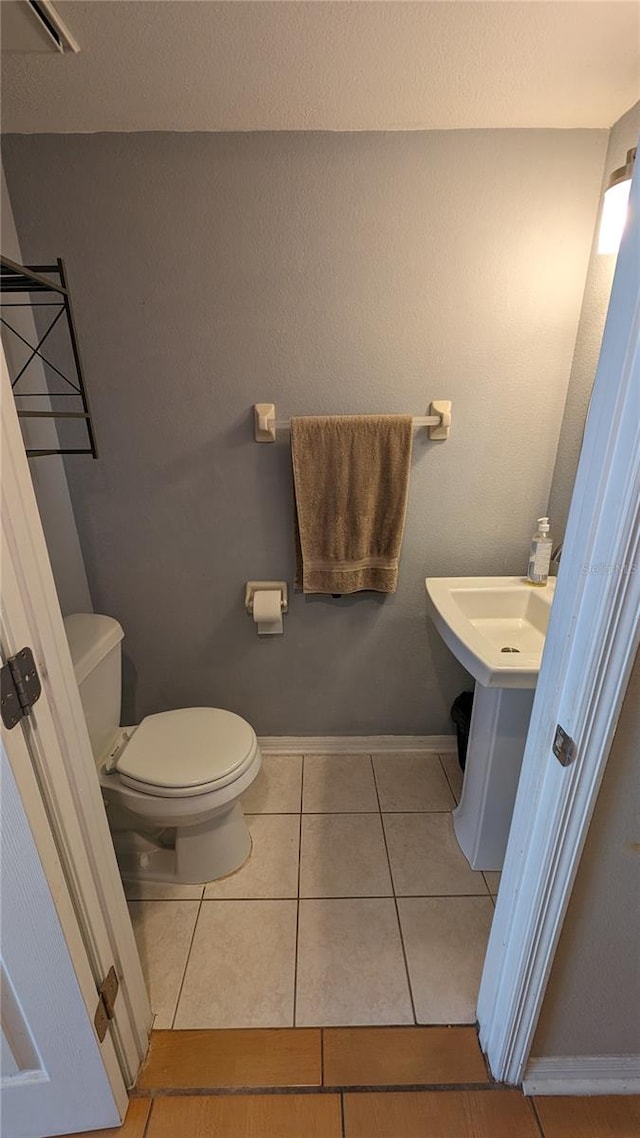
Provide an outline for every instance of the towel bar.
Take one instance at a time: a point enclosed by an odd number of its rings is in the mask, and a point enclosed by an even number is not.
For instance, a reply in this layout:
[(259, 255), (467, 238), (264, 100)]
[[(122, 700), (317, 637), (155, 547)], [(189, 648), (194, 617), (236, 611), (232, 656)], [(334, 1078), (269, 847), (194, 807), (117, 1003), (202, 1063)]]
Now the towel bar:
[[(431, 401), (429, 416), (413, 417), (412, 424), (414, 428), (424, 427), (429, 429), (429, 438), (433, 440), (443, 440), (448, 439), (451, 425), (451, 402), (443, 400)], [(255, 442), (275, 442), (277, 430), (288, 430), (290, 426), (290, 420), (276, 420), (275, 404), (262, 403), (254, 405), (255, 425)]]

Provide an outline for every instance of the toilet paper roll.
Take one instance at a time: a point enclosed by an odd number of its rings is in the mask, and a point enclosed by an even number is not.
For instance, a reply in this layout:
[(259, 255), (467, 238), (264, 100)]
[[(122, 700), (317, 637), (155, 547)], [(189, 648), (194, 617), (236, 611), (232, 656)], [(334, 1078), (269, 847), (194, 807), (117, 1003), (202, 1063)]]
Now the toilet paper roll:
[(282, 595), (280, 590), (264, 590), (255, 592), (253, 600), (253, 619), (257, 626), (258, 635), (266, 635), (281, 634), (283, 630), (283, 620), (281, 602)]

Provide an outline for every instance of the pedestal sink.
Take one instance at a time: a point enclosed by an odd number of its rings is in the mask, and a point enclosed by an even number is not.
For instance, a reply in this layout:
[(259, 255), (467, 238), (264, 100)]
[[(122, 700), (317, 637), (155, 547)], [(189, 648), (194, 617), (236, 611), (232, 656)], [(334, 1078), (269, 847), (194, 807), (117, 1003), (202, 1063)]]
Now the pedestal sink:
[(450, 650), (476, 681), (462, 797), (453, 817), (457, 840), (472, 869), (498, 870), (502, 868), (532, 706), (555, 586), (555, 578), (542, 588), (533, 587), (519, 577), (484, 577), (476, 578), (427, 578), (425, 582), (429, 615)]

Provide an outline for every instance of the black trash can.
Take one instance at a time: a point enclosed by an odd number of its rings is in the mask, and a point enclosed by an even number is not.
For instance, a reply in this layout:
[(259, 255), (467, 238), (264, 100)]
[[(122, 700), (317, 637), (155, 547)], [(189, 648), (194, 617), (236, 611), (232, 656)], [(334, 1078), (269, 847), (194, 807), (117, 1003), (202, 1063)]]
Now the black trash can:
[(456, 728), (458, 756), (461, 769), (465, 771), (467, 748), (470, 728), (473, 700), (473, 692), (465, 691), (456, 698), (451, 708), (451, 718)]

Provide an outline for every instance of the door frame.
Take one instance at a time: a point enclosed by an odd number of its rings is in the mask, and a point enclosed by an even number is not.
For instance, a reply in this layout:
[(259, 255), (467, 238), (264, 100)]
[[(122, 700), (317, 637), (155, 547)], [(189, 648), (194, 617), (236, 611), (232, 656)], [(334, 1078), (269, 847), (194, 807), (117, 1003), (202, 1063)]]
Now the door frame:
[[(22, 799), (75, 967), (82, 974), (88, 960), (93, 982), (91, 1000), (113, 964), (121, 982), (114, 1015), (108, 1033), (120, 1076), (126, 1087), (132, 1087), (147, 1050), (152, 1017), (142, 969), (112, 843), (38, 509), (4, 355), (0, 349), (2, 494), (1, 508), (3, 597), (2, 632), (4, 651), (10, 655), (24, 647), (25, 614), (32, 649), (47, 695), (24, 722), (24, 732), (31, 758), (31, 772), (15, 771)], [(81, 937), (82, 951), (67, 906), (67, 893)], [(66, 888), (61, 888), (58, 864), (61, 868)], [(113, 1066), (109, 1076), (116, 1080)]]
[[(566, 532), (565, 543), (532, 713), (497, 906), (491, 931), (478, 1000), (480, 1040), (495, 1079), (514, 1085), (522, 1082), (561, 931), (640, 638), (640, 177), (633, 179), (628, 220), (619, 254)], [(561, 766), (551, 750), (557, 722), (576, 742), (576, 759), (568, 766)]]
[[(583, 565), (630, 564), (640, 544), (640, 415), (638, 409), (640, 294), (638, 262), (640, 185), (637, 178), (630, 198), (630, 220), (619, 256), (601, 354), (567, 529), (566, 544), (535, 700), (503, 875), (481, 983), (478, 1011), (480, 1038), (494, 1077), (510, 1084), (521, 1083), (556, 948), (640, 634), (640, 573), (598, 575), (580, 572)], [(126, 1084), (132, 1085), (146, 1048), (151, 1013), (100, 793), (87, 732), (3, 355), (3, 533), (19, 580), (23, 579), (31, 607), (34, 654), (54, 692), (55, 722), (61, 754), (38, 753), (34, 762), (39, 791), (96, 977), (114, 962), (126, 986), (121, 1029), (113, 1038)], [(563, 769), (551, 755), (551, 741), (564, 696), (573, 712), (562, 720), (578, 743), (578, 761)], [(570, 689), (561, 680), (574, 664)], [(37, 842), (38, 810), (31, 817)]]

